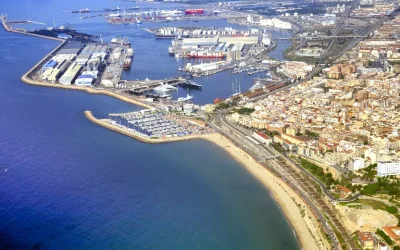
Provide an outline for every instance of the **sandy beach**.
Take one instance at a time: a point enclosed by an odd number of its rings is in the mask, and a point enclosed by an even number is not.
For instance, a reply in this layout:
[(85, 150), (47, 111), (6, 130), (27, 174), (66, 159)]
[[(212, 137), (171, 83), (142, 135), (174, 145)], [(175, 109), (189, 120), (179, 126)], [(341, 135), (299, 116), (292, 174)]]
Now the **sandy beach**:
[[(85, 111), (85, 115), (89, 120), (98, 125), (141, 141), (147, 143), (162, 143), (194, 139), (203, 139), (209, 141), (215, 145), (222, 148), (259, 180), (271, 193), (295, 231), (303, 248), (307, 250), (329, 249), (326, 240), (322, 240), (321, 233), (318, 229), (317, 222), (302, 200), (289, 186), (266, 169), (245, 152), (220, 134), (216, 133), (200, 135), (193, 135), (189, 136), (165, 139), (150, 139), (138, 136), (123, 129), (98, 119), (94, 117), (90, 111)], [(305, 216), (302, 216), (300, 211), (302, 208), (305, 212)]]
[(252, 174), (270, 191), (294, 229), (304, 250), (308, 250), (329, 249), (325, 241), (320, 239), (319, 231), (315, 225), (315, 221), (309, 218), (312, 217), (311, 212), (307, 211), (305, 216), (303, 218), (300, 212), (300, 208), (307, 208), (303, 202), (294, 191), (290, 189), (287, 185), (258, 163), (245, 152), (241, 149), (237, 147), (224, 137), (221, 135), (216, 133), (214, 134), (201, 135), (199, 138), (207, 140), (222, 148), (241, 164)]

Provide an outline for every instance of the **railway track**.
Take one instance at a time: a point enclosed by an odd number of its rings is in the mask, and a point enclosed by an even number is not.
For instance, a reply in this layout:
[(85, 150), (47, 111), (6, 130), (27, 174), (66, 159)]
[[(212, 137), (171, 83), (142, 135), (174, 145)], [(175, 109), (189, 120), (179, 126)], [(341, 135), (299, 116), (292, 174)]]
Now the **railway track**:
[[(322, 227), (332, 240), (332, 247), (335, 249), (341, 249), (338, 239), (338, 237), (344, 238), (343, 239), (348, 249), (354, 250), (358, 248), (347, 231), (336, 216), (336, 212), (329, 206), (325, 202), (321, 197), (321, 193), (316, 185), (315, 181), (297, 167), (292, 165), (282, 155), (278, 156), (274, 149), (263, 145), (256, 145), (245, 138), (251, 134), (247, 129), (234, 126), (228, 122), (226, 120), (224, 115), (218, 115), (213, 121), (212, 123), (217, 131), (219, 131), (235, 142), (234, 144), (242, 148), (255, 159), (256, 159), (267, 169), (287, 183), (300, 197), (308, 206), (314, 215), (321, 224)], [(335, 230), (334, 231), (326, 218), (329, 218)], [(337, 238), (336, 234), (340, 234)]]

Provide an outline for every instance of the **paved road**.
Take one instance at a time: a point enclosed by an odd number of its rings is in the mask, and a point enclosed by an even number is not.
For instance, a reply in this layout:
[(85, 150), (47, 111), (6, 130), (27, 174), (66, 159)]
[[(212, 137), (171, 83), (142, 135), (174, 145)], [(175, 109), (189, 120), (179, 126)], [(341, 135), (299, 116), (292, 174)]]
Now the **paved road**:
[(273, 172), (278, 177), (287, 183), (303, 200), (311, 209), (332, 241), (332, 245), (335, 250), (341, 249), (337, 239), (325, 217), (323, 212), (319, 209), (306, 192), (293, 177), (288, 174), (286, 170), (280, 167), (278, 163), (273, 164), (273, 166), (268, 166), (265, 162), (266, 159), (274, 159), (282, 156), (272, 148), (262, 145), (256, 145), (252, 142), (245, 139), (251, 133), (246, 131), (242, 128), (237, 127), (230, 124), (226, 121), (225, 114), (221, 113), (214, 117), (210, 124), (214, 129), (228, 138), (237, 146), (241, 148), (266, 168)]

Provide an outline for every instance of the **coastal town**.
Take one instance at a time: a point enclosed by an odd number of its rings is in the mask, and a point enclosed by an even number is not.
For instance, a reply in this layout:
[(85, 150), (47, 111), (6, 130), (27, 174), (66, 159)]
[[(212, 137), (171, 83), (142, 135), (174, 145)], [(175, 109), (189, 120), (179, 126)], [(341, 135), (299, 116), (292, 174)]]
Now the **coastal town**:
[[(123, 72), (131, 70), (135, 45), (125, 38), (117, 36), (108, 43), (99, 38), (56, 26), (40, 31), (28, 31), (12, 27), (16, 24), (5, 14), (0, 17), (6, 31), (56, 40), (62, 42), (22, 77), (23, 82), (34, 85), (84, 91), (94, 94), (105, 94), (145, 108), (139, 111), (109, 114), (107, 118), (96, 118), (91, 111), (85, 111), (85, 116), (95, 124), (147, 143), (163, 143), (193, 139), (209, 140), (227, 151), (271, 190), (283, 209), (305, 249), (400, 249), (400, 39), (400, 19), (398, 2), (393, 1), (356, 0), (335, 2), (321, 1), (306, 2), (302, 5), (291, 2), (275, 4), (253, 1), (208, 3), (203, 7), (153, 12), (134, 9), (135, 15), (120, 9), (91, 10), (87, 9), (68, 11), (69, 14), (85, 13), (82, 19), (105, 17), (107, 22), (112, 25), (148, 22), (171, 22), (171, 27), (145, 28), (156, 39), (171, 39), (171, 44), (162, 52), (172, 57), (188, 60), (176, 77), (156, 80), (122, 79)], [(241, 73), (253, 78), (254, 85), (245, 91), (237, 81), (232, 83), (232, 93), (206, 104), (196, 104), (195, 96), (188, 91), (185, 97), (175, 97), (172, 93), (180, 88), (202, 90), (206, 87), (196, 83), (196, 79), (215, 75), (228, 71), (233, 75)], [(226, 19), (229, 23), (243, 28), (189, 27), (172, 26), (174, 21), (214, 20), (220, 18)], [(284, 52), (285, 60), (278, 60), (268, 56), (281, 41), (289, 41), (290, 45)], [(270, 30), (286, 30), (292, 33), (291, 37), (272, 38)]]

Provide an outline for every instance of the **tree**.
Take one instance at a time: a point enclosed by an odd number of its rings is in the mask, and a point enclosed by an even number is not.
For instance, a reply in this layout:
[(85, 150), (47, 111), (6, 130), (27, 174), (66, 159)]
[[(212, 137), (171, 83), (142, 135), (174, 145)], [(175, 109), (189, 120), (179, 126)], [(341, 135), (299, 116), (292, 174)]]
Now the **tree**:
[(398, 212), (398, 208), (394, 206), (387, 206), (386, 209), (386, 211), (390, 213), (391, 214), (396, 214)]

